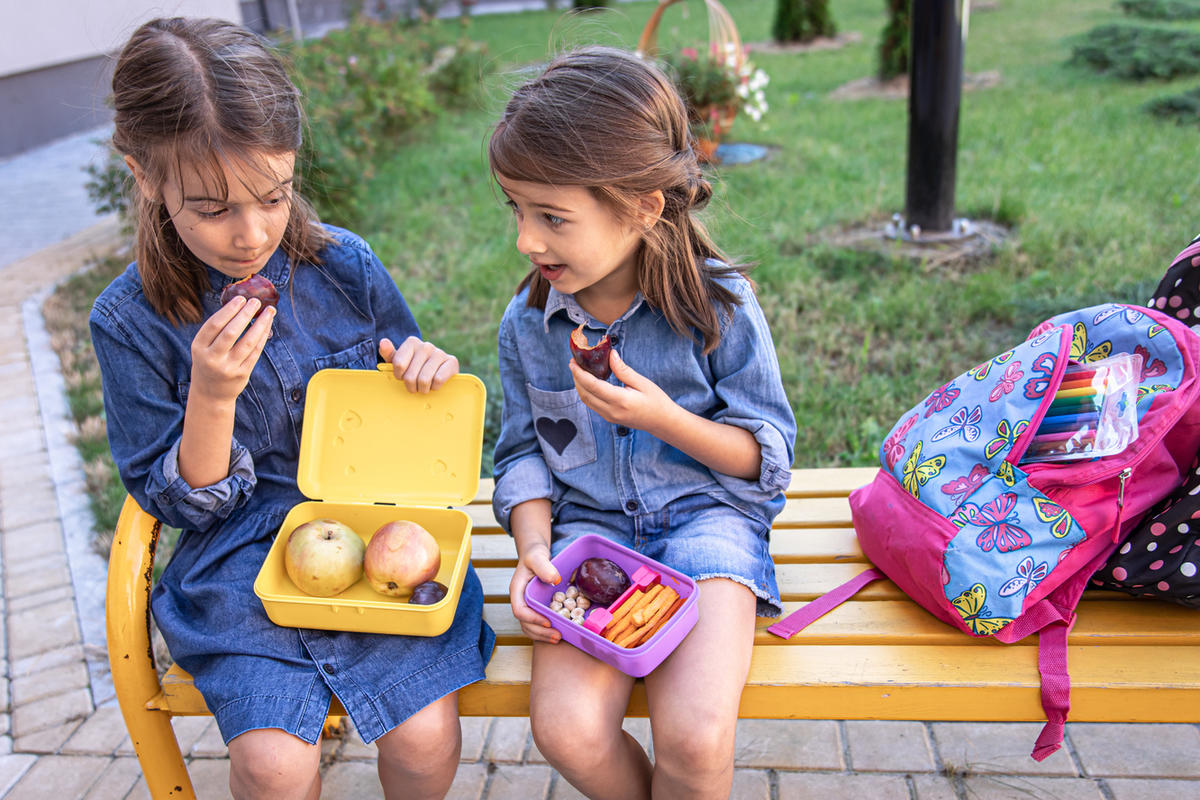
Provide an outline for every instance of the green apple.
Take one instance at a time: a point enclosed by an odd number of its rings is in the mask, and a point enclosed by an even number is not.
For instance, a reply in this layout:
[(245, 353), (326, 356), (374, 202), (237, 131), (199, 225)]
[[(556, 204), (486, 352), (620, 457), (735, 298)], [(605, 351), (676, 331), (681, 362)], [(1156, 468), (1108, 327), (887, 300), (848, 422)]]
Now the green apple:
[(353, 529), (335, 520), (326, 518), (313, 520), (297, 526), (289, 535), (284, 553), (284, 561), (287, 574), (296, 586), (307, 594), (323, 597), (337, 595), (356, 583), (362, 575), (365, 547), (363, 540)]

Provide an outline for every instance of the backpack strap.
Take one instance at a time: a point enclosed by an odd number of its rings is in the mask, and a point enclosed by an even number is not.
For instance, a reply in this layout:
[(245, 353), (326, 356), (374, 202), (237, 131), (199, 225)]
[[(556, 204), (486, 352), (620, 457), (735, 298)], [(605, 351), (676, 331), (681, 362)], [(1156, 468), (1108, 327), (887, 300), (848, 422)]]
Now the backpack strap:
[(768, 632), (787, 639), (853, 596), (870, 582), (886, 578), (883, 572), (876, 568), (870, 568), (860, 573), (850, 580), (810, 602), (790, 615), (768, 627)]
[(1042, 761), (1059, 749), (1065, 735), (1065, 724), (1070, 706), (1070, 681), (1068, 669), (1067, 640), (1072, 620), (1051, 624), (1039, 632), (1038, 667), (1041, 678), (1041, 701), (1047, 721), (1037, 739), (1031, 755), (1036, 761)]

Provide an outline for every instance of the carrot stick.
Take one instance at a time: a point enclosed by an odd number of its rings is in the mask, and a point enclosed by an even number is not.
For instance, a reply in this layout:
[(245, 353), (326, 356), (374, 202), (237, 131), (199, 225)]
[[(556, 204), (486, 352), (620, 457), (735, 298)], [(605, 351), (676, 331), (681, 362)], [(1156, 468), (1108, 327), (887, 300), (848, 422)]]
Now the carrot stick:
[(649, 641), (663, 626), (673, 615), (684, 602), (685, 598), (679, 597), (667, 608), (653, 619), (648, 626), (647, 632), (630, 646), (636, 647)]
[(678, 597), (674, 590), (668, 588), (655, 602), (656, 606), (654, 614), (641, 625), (634, 627), (625, 634), (615, 639), (615, 643), (623, 647), (632, 647), (635, 642), (642, 638), (652, 625), (654, 620), (670, 606), (673, 597)]
[(634, 603), (632, 596), (620, 607), (630, 606), (630, 610), (624, 614), (621, 622), (616, 625), (605, 628), (604, 637), (615, 642), (617, 636), (629, 631), (633, 612), (651, 602), (666, 588), (658, 584), (641, 593)]

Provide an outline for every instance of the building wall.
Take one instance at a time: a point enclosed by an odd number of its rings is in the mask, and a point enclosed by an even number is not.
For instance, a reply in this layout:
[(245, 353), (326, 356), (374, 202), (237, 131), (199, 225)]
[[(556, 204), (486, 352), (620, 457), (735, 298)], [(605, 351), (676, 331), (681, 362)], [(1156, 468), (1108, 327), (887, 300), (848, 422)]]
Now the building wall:
[(0, 26), (0, 120), (0, 157), (10, 156), (60, 137), (103, 125), (112, 118), (106, 102), (110, 89), (112, 58), (129, 35), (141, 23), (156, 16), (178, 15), (219, 17), (242, 22), (240, 0), (58, 0), (43, 2), (4, 3), (4, 24)]

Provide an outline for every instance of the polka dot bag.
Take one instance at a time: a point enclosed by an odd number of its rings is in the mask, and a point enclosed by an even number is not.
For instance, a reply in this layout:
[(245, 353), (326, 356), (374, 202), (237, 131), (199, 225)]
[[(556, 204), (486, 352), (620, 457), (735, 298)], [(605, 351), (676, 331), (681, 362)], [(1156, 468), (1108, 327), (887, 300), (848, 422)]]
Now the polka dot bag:
[[(1200, 546), (1196, 540), (1200, 528), (1200, 453), (1192, 461), (1190, 469), (1176, 489), (1141, 520), (1126, 540), (1092, 579), (1093, 586), (1126, 592), (1136, 596), (1153, 597), (1200, 609)], [(1200, 236), (1174, 260), (1147, 306), (1179, 320), (1200, 333)]]

